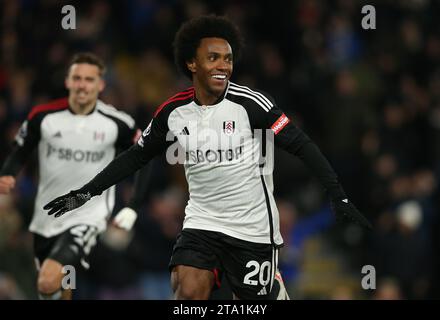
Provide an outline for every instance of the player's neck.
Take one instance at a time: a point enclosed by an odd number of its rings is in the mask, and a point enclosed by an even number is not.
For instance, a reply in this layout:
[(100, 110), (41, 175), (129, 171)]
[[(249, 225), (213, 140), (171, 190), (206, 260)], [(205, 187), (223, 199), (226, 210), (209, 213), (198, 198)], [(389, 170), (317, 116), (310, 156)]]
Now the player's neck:
[(86, 115), (92, 112), (96, 104), (96, 101), (93, 102), (89, 104), (83, 105), (77, 104), (72, 101), (69, 98), (69, 105), (71, 109), (75, 114), (82, 115)]
[(204, 105), (213, 105), (218, 103), (222, 96), (223, 96), (224, 92), (219, 93), (219, 94), (211, 92), (208, 92), (208, 91), (201, 88), (197, 88), (195, 85), (195, 94), (196, 100), (199, 104)]

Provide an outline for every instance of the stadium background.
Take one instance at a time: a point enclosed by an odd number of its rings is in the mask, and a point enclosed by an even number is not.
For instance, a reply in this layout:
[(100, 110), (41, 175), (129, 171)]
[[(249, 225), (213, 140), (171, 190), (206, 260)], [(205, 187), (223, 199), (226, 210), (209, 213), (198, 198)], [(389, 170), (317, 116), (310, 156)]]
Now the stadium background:
[[(7, 156), (19, 126), (33, 105), (67, 95), (64, 86), (65, 67), (73, 53), (89, 49), (104, 58), (108, 66), (107, 87), (101, 99), (131, 114), (141, 128), (145, 127), (155, 108), (168, 97), (189, 84), (177, 71), (173, 63), (171, 45), (175, 32), (184, 20), (206, 13), (226, 14), (240, 26), (246, 40), (245, 57), (235, 66), (233, 81), (261, 89), (271, 94), (290, 117), (314, 139), (334, 166), (348, 194), (361, 211), (374, 223), (374, 230), (368, 233), (356, 226), (335, 224), (322, 188), (298, 160), (282, 152), (276, 152), (275, 189), (282, 220), (282, 230), (286, 245), (281, 257), (281, 266), (289, 292), (294, 299), (414, 299), (439, 298), (439, 204), (438, 183), (440, 160), (440, 2), (435, 0), (375, 1), (344, 0), (336, 1), (314, 0), (282, 1), (164, 1), (154, 0), (69, 2), (49, 0), (2, 0), (0, 7), (0, 164)], [(92, 258), (92, 271), (78, 277), (76, 297), (99, 299), (165, 299), (169, 297), (169, 276), (166, 268), (174, 239), (180, 229), (186, 197), (186, 186), (182, 168), (168, 166), (162, 158), (155, 161), (151, 185), (134, 232), (128, 234), (111, 228), (104, 234)], [(32, 213), (37, 177), (35, 156), (20, 176), (16, 190), (11, 197), (0, 196), (0, 299), (36, 299), (32, 252), (32, 240), (27, 228)], [(76, 30), (63, 30), (61, 9), (64, 4), (75, 5), (77, 19)], [(363, 30), (361, 9), (364, 4), (374, 5), (377, 15), (376, 30)], [(377, 277), (376, 290), (363, 290), (361, 285), (363, 265), (374, 265)], [(129, 198), (132, 182), (130, 178), (118, 187), (118, 209)]]

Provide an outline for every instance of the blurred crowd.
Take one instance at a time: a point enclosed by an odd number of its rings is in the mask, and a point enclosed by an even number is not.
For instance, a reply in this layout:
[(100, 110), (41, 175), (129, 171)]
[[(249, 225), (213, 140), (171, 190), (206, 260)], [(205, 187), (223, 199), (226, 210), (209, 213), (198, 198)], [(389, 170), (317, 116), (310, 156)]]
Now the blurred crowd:
[[(225, 14), (239, 26), (246, 39), (245, 55), (234, 66), (232, 81), (263, 90), (273, 96), (278, 104), (318, 145), (334, 167), (349, 197), (373, 224), (375, 230), (368, 232), (355, 226), (335, 224), (322, 187), (298, 160), (282, 152), (277, 152), (274, 178), (285, 244), (280, 263), (292, 298), (359, 299), (423, 299), (440, 297), (440, 230), (438, 186), (440, 167), (440, 2), (435, 0), (373, 1), (349, 0), (245, 1), (149, 0), (109, 1), (3, 0), (0, 4), (0, 165), (11, 149), (15, 134), (32, 106), (67, 95), (64, 84), (67, 63), (75, 52), (87, 50), (97, 53), (107, 62), (106, 89), (100, 98), (131, 114), (141, 129), (145, 127), (156, 107), (173, 94), (190, 85), (173, 65), (172, 42), (179, 25), (189, 18), (208, 13)], [(154, 161), (152, 182), (135, 229), (128, 233), (109, 227), (92, 256), (92, 270), (78, 279), (77, 297), (99, 299), (168, 299), (171, 295), (167, 265), (175, 238), (180, 229), (187, 196), (183, 168), (168, 166), (162, 157)], [(15, 192), (11, 197), (0, 196), (0, 299), (36, 298), (32, 254), (32, 239), (26, 229), (32, 214), (37, 174), (35, 157), (30, 157), (29, 165), (21, 172)], [(337, 252), (346, 273), (357, 279), (352, 286), (349, 281), (338, 283), (326, 291), (302, 291), (309, 264), (305, 262), (315, 240), (325, 247), (324, 253)], [(363, 265), (374, 265), (377, 277), (376, 290), (363, 290), (361, 286)], [(63, 30), (61, 8), (66, 3), (76, 8), (76, 30)], [(373, 5), (376, 11), (376, 30), (362, 30), (362, 6), (366, 4)], [(132, 183), (129, 179), (118, 186), (118, 208), (122, 207), (131, 194)]]

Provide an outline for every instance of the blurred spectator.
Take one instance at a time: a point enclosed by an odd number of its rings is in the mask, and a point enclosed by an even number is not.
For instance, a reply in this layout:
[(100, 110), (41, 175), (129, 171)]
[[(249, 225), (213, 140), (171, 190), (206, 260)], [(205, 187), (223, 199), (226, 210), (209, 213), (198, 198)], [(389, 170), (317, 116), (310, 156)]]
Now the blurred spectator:
[(396, 279), (390, 278), (379, 279), (377, 289), (375, 290), (373, 295), (373, 299), (378, 300), (400, 300), (404, 298), (402, 294), (401, 289), (399, 283), (395, 280)]
[(347, 286), (342, 286), (342, 285), (336, 287), (331, 294), (330, 299), (333, 300), (354, 300), (355, 298), (355, 296), (352, 289)]
[(15, 281), (11, 276), (6, 274), (0, 273), (0, 300), (21, 300), (25, 298), (24, 296), (19, 289)]

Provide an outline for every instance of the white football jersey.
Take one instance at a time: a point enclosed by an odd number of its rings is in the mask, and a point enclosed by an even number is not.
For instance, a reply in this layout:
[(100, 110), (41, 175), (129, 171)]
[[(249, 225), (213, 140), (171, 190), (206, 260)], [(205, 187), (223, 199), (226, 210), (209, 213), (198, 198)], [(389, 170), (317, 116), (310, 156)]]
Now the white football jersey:
[(189, 200), (186, 208), (183, 228), (193, 228), (220, 232), (236, 238), (252, 242), (279, 245), (283, 243), (279, 227), (279, 216), (273, 193), (272, 171), (273, 167), (273, 142), (276, 135), (275, 142), (291, 142), (295, 137), (285, 128), (290, 121), (266, 94), (230, 82), (222, 98), (215, 105), (203, 106), (196, 101), (193, 87), (172, 97), (159, 107), (154, 117), (138, 142), (138, 146), (149, 153), (153, 150), (157, 153), (165, 151), (169, 163), (183, 163), (189, 188)]
[(34, 147), (38, 147), (39, 171), (39, 177), (38, 192), (36, 198), (33, 218), (29, 228), (33, 232), (49, 238), (56, 235), (77, 224), (87, 224), (97, 227), (100, 232), (106, 228), (106, 220), (110, 215), (113, 209), (115, 201), (115, 187), (110, 188), (70, 214), (57, 218), (48, 215), (43, 206), (54, 198), (73, 190), (81, 187), (113, 160), (118, 150), (127, 149), (133, 142), (136, 134), (135, 121), (127, 114), (99, 100), (91, 114), (83, 115), (74, 114), (69, 107), (67, 99), (60, 99), (48, 104), (34, 107), (15, 138), (19, 147), (28, 149), (30, 152)]

